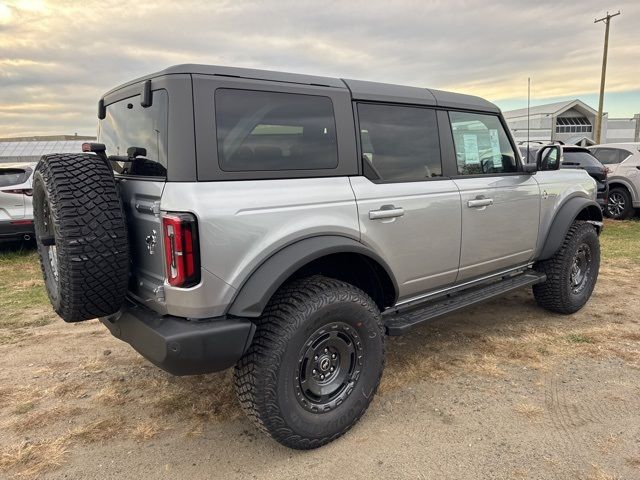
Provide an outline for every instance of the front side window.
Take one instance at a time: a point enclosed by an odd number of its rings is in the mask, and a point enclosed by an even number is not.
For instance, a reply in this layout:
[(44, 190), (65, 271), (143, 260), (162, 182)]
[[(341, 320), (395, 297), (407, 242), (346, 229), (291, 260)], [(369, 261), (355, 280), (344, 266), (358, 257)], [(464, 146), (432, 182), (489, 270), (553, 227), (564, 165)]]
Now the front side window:
[(516, 172), (518, 168), (516, 157), (507, 135), (498, 117), (493, 115), (451, 111), (449, 114), (456, 152), (458, 175), (498, 174)]
[(267, 171), (335, 169), (338, 165), (337, 143), (335, 121), (332, 101), (329, 97), (285, 93), (227, 89), (218, 89), (215, 94), (215, 107), (219, 165), (222, 170), (230, 172), (251, 171)]
[(358, 104), (358, 110), (363, 160), (368, 163), (377, 178), (384, 182), (420, 181), (442, 176), (442, 168), (436, 114), (434, 110), (425, 108), (368, 104)]
[(134, 162), (112, 162), (115, 171), (129, 175), (166, 177), (167, 169), (168, 96), (166, 90), (157, 90), (152, 93), (152, 105), (145, 108), (140, 105), (140, 95), (119, 101), (107, 106), (105, 118), (99, 121), (98, 141), (105, 144), (108, 156), (127, 156), (127, 150), (132, 147), (137, 147), (146, 149), (146, 155), (138, 156)]

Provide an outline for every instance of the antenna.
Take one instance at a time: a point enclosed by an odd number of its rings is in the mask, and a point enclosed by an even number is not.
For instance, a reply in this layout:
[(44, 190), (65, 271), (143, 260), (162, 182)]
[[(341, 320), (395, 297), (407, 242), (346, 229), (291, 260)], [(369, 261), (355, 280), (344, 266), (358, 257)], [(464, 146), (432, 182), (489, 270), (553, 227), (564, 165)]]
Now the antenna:
[(527, 163), (529, 163), (530, 157), (530, 122), (530, 90), (531, 80), (529, 76), (528, 78), (528, 85), (527, 108)]

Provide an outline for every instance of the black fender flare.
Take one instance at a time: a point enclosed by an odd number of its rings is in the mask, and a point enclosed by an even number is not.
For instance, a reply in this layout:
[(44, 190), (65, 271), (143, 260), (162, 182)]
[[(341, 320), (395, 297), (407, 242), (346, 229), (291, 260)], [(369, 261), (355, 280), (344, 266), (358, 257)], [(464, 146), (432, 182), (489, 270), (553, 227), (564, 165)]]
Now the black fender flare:
[(239, 289), (227, 313), (233, 316), (255, 318), (261, 315), (268, 302), (280, 286), (295, 272), (313, 260), (335, 253), (357, 253), (368, 257), (383, 267), (393, 284), (397, 300), (398, 284), (388, 264), (377, 254), (361, 243), (350, 238), (337, 235), (323, 235), (300, 240), (281, 249), (265, 260), (249, 277)]
[(586, 212), (585, 220), (593, 222), (596, 226), (599, 234), (602, 227), (603, 216), (600, 206), (593, 200), (582, 197), (572, 197), (562, 204), (551, 223), (550, 227), (537, 260), (545, 260), (553, 256), (560, 248), (573, 222), (580, 216), (582, 212)]

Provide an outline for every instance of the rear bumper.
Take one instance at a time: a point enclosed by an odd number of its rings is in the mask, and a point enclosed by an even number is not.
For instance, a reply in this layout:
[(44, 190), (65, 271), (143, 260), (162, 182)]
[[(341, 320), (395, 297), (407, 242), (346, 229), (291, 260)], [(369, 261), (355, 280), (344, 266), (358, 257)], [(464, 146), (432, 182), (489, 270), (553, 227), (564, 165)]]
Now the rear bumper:
[(29, 235), (33, 236), (34, 232), (34, 226), (32, 220), (22, 220), (15, 222), (17, 221), (0, 221), (0, 239), (17, 238), (22, 237), (25, 235)]
[(248, 348), (255, 332), (255, 326), (249, 319), (220, 317), (194, 320), (159, 314), (139, 305), (126, 305), (118, 314), (99, 319), (115, 337), (127, 342), (137, 351), (155, 365), (174, 375), (190, 375), (208, 373), (223, 370), (232, 366), (239, 360)]

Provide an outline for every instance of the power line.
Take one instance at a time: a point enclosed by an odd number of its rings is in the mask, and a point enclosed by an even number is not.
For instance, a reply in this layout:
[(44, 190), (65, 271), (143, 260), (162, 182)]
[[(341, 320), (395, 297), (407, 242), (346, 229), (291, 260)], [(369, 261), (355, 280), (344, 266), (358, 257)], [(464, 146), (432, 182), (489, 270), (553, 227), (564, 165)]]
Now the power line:
[(598, 112), (595, 121), (595, 131), (594, 140), (596, 144), (599, 144), (601, 140), (601, 125), (603, 113), (604, 90), (605, 86), (606, 71), (610, 22), (611, 18), (620, 15), (620, 10), (616, 13), (610, 15), (608, 11), (606, 16), (599, 19), (595, 19), (594, 23), (605, 22), (606, 27), (605, 32), (604, 48), (602, 66), (599, 101)]

